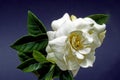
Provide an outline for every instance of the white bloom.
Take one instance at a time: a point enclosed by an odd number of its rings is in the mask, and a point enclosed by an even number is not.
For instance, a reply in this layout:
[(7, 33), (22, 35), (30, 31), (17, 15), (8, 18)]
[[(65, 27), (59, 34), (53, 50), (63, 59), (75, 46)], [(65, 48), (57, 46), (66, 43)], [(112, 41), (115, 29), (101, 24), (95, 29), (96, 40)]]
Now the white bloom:
[(105, 36), (105, 24), (101, 25), (97, 24), (95, 21), (90, 18), (76, 18), (75, 16), (71, 16), (71, 17), (66, 13), (63, 17), (57, 20), (54, 20), (51, 25), (53, 30), (54, 31), (49, 31), (47, 32), (49, 40), (48, 46), (47, 46), (46, 50), (48, 54), (47, 57), (48, 60), (54, 63), (56, 63), (61, 70), (71, 70), (74, 76), (75, 76), (78, 71), (80, 67), (86, 68), (88, 67), (92, 67), (95, 60), (95, 55), (94, 57), (95, 51), (95, 49), (100, 46), (103, 41), (103, 40)]

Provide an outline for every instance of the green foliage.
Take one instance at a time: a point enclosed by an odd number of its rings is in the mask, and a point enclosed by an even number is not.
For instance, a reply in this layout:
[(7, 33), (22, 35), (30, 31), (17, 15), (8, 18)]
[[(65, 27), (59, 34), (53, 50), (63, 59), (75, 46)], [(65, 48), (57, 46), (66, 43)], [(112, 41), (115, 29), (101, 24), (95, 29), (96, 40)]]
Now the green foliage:
[(31, 53), (28, 53), (18, 52), (18, 56), (21, 62), (23, 62), (31, 58), (32, 58)]
[(52, 65), (48, 73), (46, 74), (45, 79), (46, 80), (52, 80), (53, 78), (53, 76), (55, 65)]
[(25, 36), (16, 41), (11, 47), (15, 49), (20, 52), (33, 52), (33, 50), (40, 50), (44, 49), (47, 45), (48, 43), (48, 39), (46, 34), (42, 34), (40, 35), (35, 37), (33, 36)]
[(40, 74), (39, 75), (38, 79), (41, 80), (45, 80), (46, 75), (48, 74), (51, 68), (51, 66), (54, 64), (48, 63), (44, 63), (43, 67), (40, 69), (36, 71)]
[(35, 71), (41, 68), (43, 66), (39, 63), (35, 63), (37, 62), (32, 58), (31, 58), (27, 60), (18, 66), (17, 68), (20, 69), (25, 72), (30, 72)]
[(91, 15), (87, 17), (91, 18), (97, 22), (95, 23), (101, 24), (99, 25), (105, 24), (108, 20), (109, 16), (104, 14), (93, 14), (95, 15)]
[(73, 77), (72, 73), (70, 72), (72, 71), (62, 71), (60, 75), (60, 80), (74, 80)]
[(33, 58), (37, 61), (41, 63), (47, 63), (48, 62), (45, 57), (41, 52), (34, 50), (33, 53)]
[(43, 24), (32, 12), (28, 11), (28, 25), (27, 23), (28, 29), (28, 35), (24, 36), (16, 41), (16, 42), (11, 45), (12, 48), (16, 50), (17, 50), (19, 58), (21, 62), (21, 63), (17, 68), (25, 72), (32, 72), (36, 74), (38, 76), (42, 78), (45, 77), (46, 73), (47, 75), (49, 71), (49, 69), (51, 74), (51, 70), (50, 68), (52, 64), (46, 60), (46, 50), (45, 50), (48, 43), (48, 35), (47, 37), (45, 26)]
[(30, 11), (28, 11), (28, 34), (32, 36), (37, 36), (41, 34), (42, 33), (46, 33), (46, 31), (45, 27), (41, 21)]

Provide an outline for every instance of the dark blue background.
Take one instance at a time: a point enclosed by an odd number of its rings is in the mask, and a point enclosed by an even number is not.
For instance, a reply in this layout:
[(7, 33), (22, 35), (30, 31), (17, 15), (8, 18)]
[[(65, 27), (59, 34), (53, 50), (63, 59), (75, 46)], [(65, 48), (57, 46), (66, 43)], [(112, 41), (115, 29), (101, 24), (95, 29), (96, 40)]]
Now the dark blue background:
[(79, 72), (75, 78), (77, 80), (120, 80), (120, 41), (120, 14), (120, 7), (119, 0), (71, 0), (0, 0), (0, 80), (37, 80), (36, 76), (35, 76), (31, 73), (24, 73), (16, 68), (20, 63), (17, 56), (16, 51), (12, 49), (9, 47), (14, 41), (22, 36), (27, 34), (27, 11), (30, 10), (38, 16), (43, 22), (46, 26), (48, 30), (52, 30), (51, 29), (50, 25), (52, 20), (62, 17), (64, 13), (68, 12), (69, 14), (73, 14), (79, 17), (84, 17), (91, 14), (102, 13), (109, 14), (110, 18), (107, 24), (107, 33), (106, 37), (102, 46), (96, 50), (96, 60), (93, 67), (91, 68), (83, 69), (81, 68)]

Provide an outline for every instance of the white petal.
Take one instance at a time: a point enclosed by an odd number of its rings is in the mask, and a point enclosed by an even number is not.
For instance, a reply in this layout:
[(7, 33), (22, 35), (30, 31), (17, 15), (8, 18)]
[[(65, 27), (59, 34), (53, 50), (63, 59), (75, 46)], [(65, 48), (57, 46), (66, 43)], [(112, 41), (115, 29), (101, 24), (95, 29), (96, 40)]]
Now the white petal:
[(85, 48), (81, 50), (79, 50), (79, 53), (83, 54), (87, 54), (90, 53), (91, 49), (92, 48)]
[(105, 30), (106, 25), (104, 24), (101, 25), (96, 23), (93, 19), (89, 18), (85, 18), (86, 21), (90, 23), (91, 23), (95, 24), (92, 26), (99, 32), (101, 32)]
[(83, 62), (79, 65), (84, 68), (91, 67), (92, 67), (95, 60), (94, 52), (92, 52), (86, 56), (85, 60), (83, 60)]
[(93, 42), (93, 47), (96, 48), (100, 46), (101, 44), (101, 42), (99, 38), (97, 33), (93, 34), (90, 36), (92, 37), (94, 41)]
[(55, 61), (58, 66), (61, 70), (67, 70), (67, 66), (65, 61), (64, 60), (65, 49), (66, 43), (65, 44), (67, 37), (65, 36), (61, 36), (63, 37), (60, 37), (50, 41), (49, 41), (48, 45), (49, 43), (50, 47), (54, 53), (54, 55), (56, 59)]
[(79, 64), (77, 60), (76, 56), (71, 53), (69, 53), (69, 54), (65, 56), (65, 57), (67, 64), (66, 64), (68, 68), (68, 70), (74, 70), (79, 67)]
[(61, 29), (60, 27), (56, 32), (56, 36), (54, 37), (67, 36), (73, 31), (77, 29), (75, 27), (72, 22), (73, 21), (68, 20), (64, 22), (65, 23), (61, 25)]
[[(59, 37), (53, 40), (49, 41), (49, 44), (52, 50), (55, 51), (62, 50), (61, 49), (62, 47), (63, 49), (66, 43), (67, 36), (61, 36), (63, 37)], [(62, 51), (60, 51), (60, 52), (61, 52)]]
[(93, 40), (93, 36), (92, 36), (87, 32), (83, 32), (83, 35), (85, 39), (84, 44), (88, 44), (86, 45), (93, 43), (94, 39)]
[(55, 37), (55, 35), (56, 31), (48, 31), (47, 33), (49, 41), (54, 39)]
[(46, 48), (47, 53), (51, 53), (52, 51), (52, 50), (49, 45), (49, 43)]
[(99, 38), (102, 44), (104, 37), (105, 39), (106, 30), (100, 33), (99, 34)]
[(70, 20), (69, 15), (68, 13), (65, 13), (63, 17), (57, 20), (54, 20), (51, 25), (53, 30), (55, 31), (59, 29), (63, 23), (67, 20)]
[(76, 76), (80, 68), (79, 66), (78, 68), (77, 68), (74, 70), (72, 70), (72, 73), (74, 77)]
[(81, 27), (89, 24), (82, 18), (79, 18), (73, 21), (73, 22), (75, 26), (77, 26)]
[(49, 44), (55, 55), (58, 59), (62, 60), (65, 53), (66, 39), (68, 38), (66, 36), (62, 36), (62, 37), (57, 38), (51, 41), (49, 41)]
[(62, 60), (60, 60), (56, 59), (56, 63), (59, 68), (64, 71), (64, 70), (68, 70), (67, 67), (67, 66), (62, 58)]
[(101, 25), (98, 24), (94, 24), (94, 26), (95, 30), (99, 33), (104, 31), (106, 27), (106, 25), (105, 24)]
[(90, 24), (92, 24), (88, 21), (87, 21), (83, 18), (80, 18), (76, 19), (73, 23), (77, 30), (79, 30), (85, 32), (92, 28), (91, 26), (90, 28)]
[(89, 24), (93, 23), (96, 23), (94, 20), (88, 17), (87, 17), (83, 19), (86, 20), (84, 21), (91, 23)]
[(48, 52), (46, 59), (51, 62), (54, 63), (55, 63), (56, 59), (56, 58), (53, 52), (49, 53)]
[(68, 65), (68, 70), (74, 70), (79, 67), (79, 66), (78, 62), (74, 59), (70, 59), (69, 61), (68, 59), (68, 63), (67, 67)]
[(77, 73), (80, 67), (79, 62), (78, 64), (78, 60), (75, 55), (72, 54), (74, 53), (69, 53), (69, 54), (65, 56), (65, 58), (67, 63), (66, 66), (67, 64), (67, 69), (72, 71), (73, 75), (75, 76)]
[(83, 19), (81, 18), (79, 18), (75, 20), (74, 19), (73, 24), (76, 26), (78, 26), (82, 24)]
[(75, 54), (78, 59), (84, 59), (84, 56), (80, 53), (76, 51)]

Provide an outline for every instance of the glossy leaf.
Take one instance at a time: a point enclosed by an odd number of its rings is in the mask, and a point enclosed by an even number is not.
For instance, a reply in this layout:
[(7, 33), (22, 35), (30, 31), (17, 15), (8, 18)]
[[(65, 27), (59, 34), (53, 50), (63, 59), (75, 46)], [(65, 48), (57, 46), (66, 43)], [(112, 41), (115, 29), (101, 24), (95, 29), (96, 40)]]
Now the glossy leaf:
[(46, 33), (46, 30), (42, 22), (30, 11), (28, 11), (28, 31), (29, 35), (36, 36), (40, 35), (42, 33)]
[(28, 56), (32, 54), (28, 53), (30, 54), (26, 53), (20, 52), (19, 51), (18, 56), (21, 62), (23, 62), (31, 58), (31, 56)]
[(104, 14), (93, 14), (95, 15), (91, 15), (87, 17), (91, 18), (97, 22), (95, 23), (101, 24), (99, 25), (105, 24), (108, 20), (109, 16)]
[(54, 70), (53, 78), (59, 78), (60, 74), (62, 71), (56, 64)]
[(28, 60), (27, 60), (17, 67), (19, 69), (20, 69), (25, 72), (30, 72), (35, 71), (41, 68), (43, 66), (39, 63), (35, 63), (37, 62), (32, 58)]
[(69, 71), (62, 71), (62, 73), (60, 75), (60, 80), (74, 80), (73, 77), (72, 73)]
[(41, 63), (45, 63), (48, 62), (45, 57), (41, 52), (34, 50), (33, 52), (33, 56), (35, 60)]
[(55, 65), (52, 65), (48, 73), (46, 74), (45, 79), (46, 80), (52, 80), (53, 78), (53, 76)]
[(49, 72), (52, 65), (51, 63), (44, 63), (43, 67), (40, 69), (36, 71), (40, 74), (39, 79), (40, 80), (45, 80), (45, 78), (48, 73)]
[(39, 50), (37, 51), (41, 50), (44, 50), (46, 47), (48, 43), (48, 38), (46, 34), (42, 34), (36, 37), (30, 36), (25, 36), (15, 42), (11, 47), (15, 49), (20, 52), (26, 52), (29, 53), (34, 51), (32, 50)]

